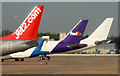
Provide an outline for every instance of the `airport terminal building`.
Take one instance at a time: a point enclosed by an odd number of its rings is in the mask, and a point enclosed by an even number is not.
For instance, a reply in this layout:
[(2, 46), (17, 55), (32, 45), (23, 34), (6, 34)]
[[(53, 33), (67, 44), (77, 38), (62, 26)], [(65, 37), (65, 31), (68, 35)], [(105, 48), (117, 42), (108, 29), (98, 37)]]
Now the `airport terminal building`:
[(117, 50), (118, 52), (117, 47), (115, 43), (107, 43), (109, 44), (104, 44), (94, 48), (93, 48), (83, 51), (77, 53), (84, 54), (114, 54), (118, 53)]
[(110, 43), (108, 44), (104, 44), (97, 47), (95, 48), (98, 49), (105, 49), (112, 50), (116, 49), (115, 43)]
[(97, 47), (94, 49), (98, 52), (96, 53), (102, 53), (115, 54), (117, 49), (116, 44), (114, 43), (107, 43), (109, 44), (104, 44)]

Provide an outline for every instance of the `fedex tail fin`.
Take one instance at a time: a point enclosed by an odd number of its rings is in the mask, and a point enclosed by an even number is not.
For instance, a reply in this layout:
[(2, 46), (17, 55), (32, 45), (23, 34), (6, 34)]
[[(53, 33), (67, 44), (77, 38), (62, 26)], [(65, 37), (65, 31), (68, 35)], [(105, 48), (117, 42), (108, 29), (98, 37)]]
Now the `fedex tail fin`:
[(110, 30), (113, 20), (113, 18), (106, 18), (102, 24), (86, 39), (88, 39), (92, 41), (99, 41), (106, 40), (108, 36)]
[(44, 7), (44, 5), (38, 5), (35, 7), (34, 8), (31, 12), (19, 27), (15, 32), (11, 34), (0, 38), (1, 39), (7, 39), (22, 40), (31, 40), (36, 39), (38, 31), (38, 30), (40, 23), (43, 11)]
[(88, 22), (88, 20), (80, 20), (75, 26), (66, 36), (62, 41), (62, 42), (66, 42), (70, 44), (79, 44), (80, 40), (82, 39), (82, 35), (83, 35), (85, 29)]

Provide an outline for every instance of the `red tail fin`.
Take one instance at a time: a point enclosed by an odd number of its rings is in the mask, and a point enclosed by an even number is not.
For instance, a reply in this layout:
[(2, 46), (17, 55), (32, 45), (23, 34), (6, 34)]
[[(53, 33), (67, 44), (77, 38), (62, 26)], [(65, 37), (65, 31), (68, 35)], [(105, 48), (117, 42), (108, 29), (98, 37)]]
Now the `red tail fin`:
[(1, 39), (7, 39), (22, 40), (29, 40), (36, 39), (38, 31), (39, 26), (43, 11), (44, 7), (44, 5), (40, 5), (36, 6), (28, 16), (19, 27), (15, 32), (10, 35), (5, 36), (0, 38)]

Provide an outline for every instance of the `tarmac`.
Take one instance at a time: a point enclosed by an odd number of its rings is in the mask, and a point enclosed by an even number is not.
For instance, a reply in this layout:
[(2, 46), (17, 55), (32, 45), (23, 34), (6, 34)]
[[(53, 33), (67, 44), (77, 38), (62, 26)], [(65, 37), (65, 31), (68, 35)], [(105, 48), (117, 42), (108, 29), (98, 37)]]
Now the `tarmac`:
[(6, 60), (1, 64), (2, 66), (2, 74), (118, 74), (118, 58), (119, 60), (118, 56), (51, 56), (51, 60), (50, 61), (46, 60), (41, 60), (37, 57), (33, 58), (25, 59), (25, 61), (20, 61), (16, 62), (12, 59)]

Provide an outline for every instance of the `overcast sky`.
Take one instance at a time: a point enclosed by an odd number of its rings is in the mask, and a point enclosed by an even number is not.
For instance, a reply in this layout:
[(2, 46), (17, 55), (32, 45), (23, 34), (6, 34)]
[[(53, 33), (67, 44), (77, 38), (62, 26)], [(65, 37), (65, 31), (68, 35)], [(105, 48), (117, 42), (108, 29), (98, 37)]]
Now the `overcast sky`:
[(33, 2), (13, 2), (3, 2), (2, 5), (2, 28), (3, 30), (8, 29), (14, 31), (16, 30), (26, 17), (34, 7), (34, 6), (39, 5), (43, 5), (45, 6), (39, 30), (39, 32), (47, 32), (56, 33), (64, 31), (65, 32), (69, 32), (70, 29), (81, 19), (88, 19), (89, 21), (86, 29), (84, 35), (90, 35), (104, 20), (108, 17), (113, 17), (114, 19), (110, 33), (110, 35), (108, 36), (114, 35), (112, 36), (117, 36), (118, 34), (118, 3), (116, 2)]
[(0, 0), (3, 2), (116, 2), (120, 1), (120, 0), (28, 0), (30, 1), (26, 0)]

